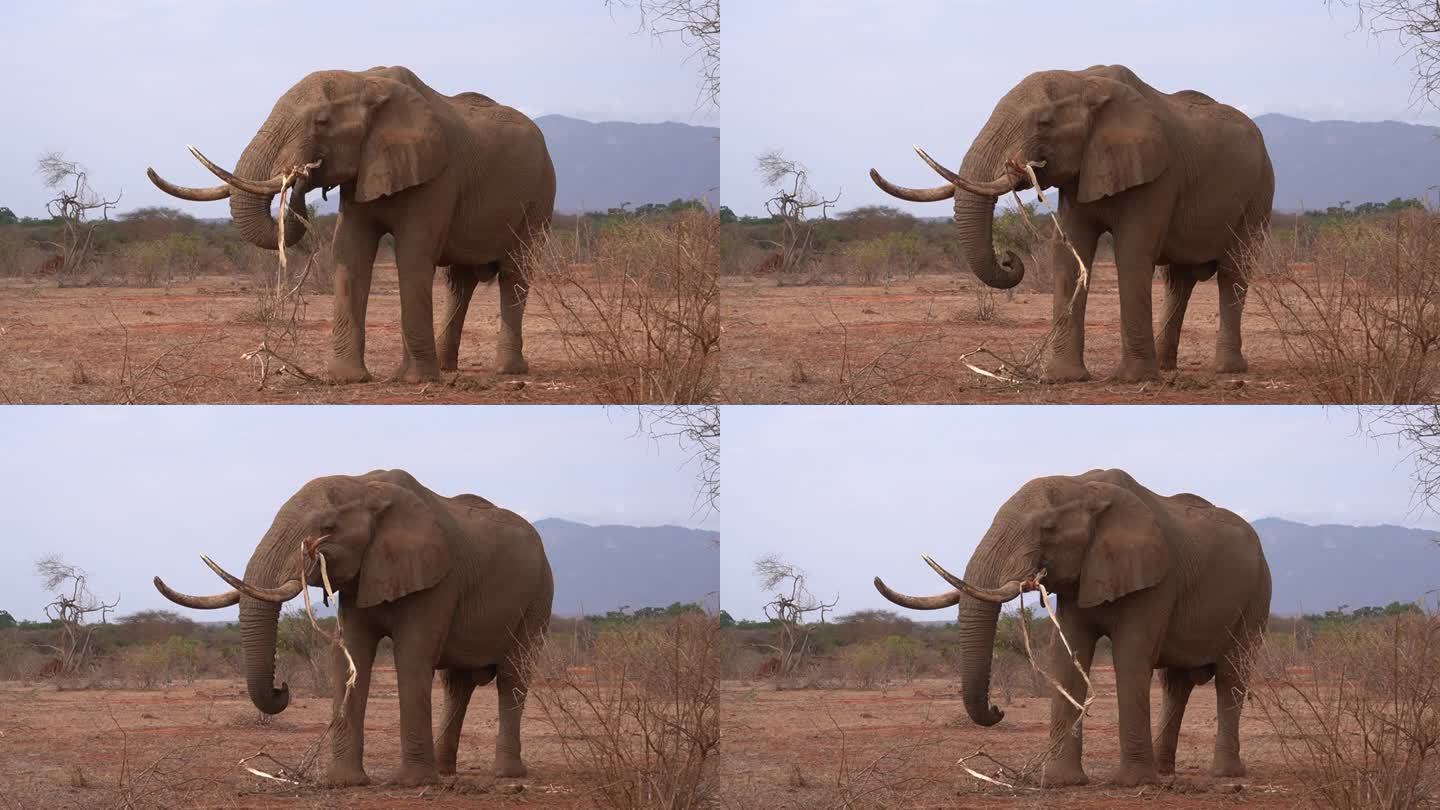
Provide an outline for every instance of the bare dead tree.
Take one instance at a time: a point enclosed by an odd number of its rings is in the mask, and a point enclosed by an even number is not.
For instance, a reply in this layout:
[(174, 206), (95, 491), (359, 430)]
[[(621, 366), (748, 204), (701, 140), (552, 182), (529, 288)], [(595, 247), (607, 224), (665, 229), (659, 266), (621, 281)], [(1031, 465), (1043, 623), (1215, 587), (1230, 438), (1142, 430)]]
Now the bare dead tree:
[(838, 603), (838, 595), (828, 603), (815, 596), (806, 585), (807, 576), (803, 569), (786, 561), (778, 554), (768, 554), (755, 560), (754, 571), (763, 589), (774, 591), (773, 598), (762, 607), (766, 617), (778, 626), (776, 643), (767, 647), (774, 652), (778, 660), (777, 673), (783, 676), (794, 673), (802, 667), (809, 650), (809, 642), (813, 625), (809, 623), (811, 614), (818, 614), (818, 623), (822, 624)]
[[(1408, 460), (1412, 463), (1413, 506), (1440, 514), (1440, 405), (1413, 406), (1395, 405), (1359, 409), (1363, 430), (1374, 438), (1394, 437), (1408, 448)], [(1434, 540), (1440, 545), (1440, 535)]]
[(690, 58), (700, 60), (699, 105), (719, 108), (720, 78), (720, 0), (606, 0), (606, 6), (612, 9), (616, 7), (638, 10), (640, 17), (639, 30), (648, 31), (657, 39), (676, 35), (691, 52)]
[[(47, 203), (47, 212), (62, 224), (62, 243), (50, 243), (62, 252), (63, 264), (59, 272), (70, 273), (84, 265), (88, 259), (93, 243), (94, 233), (100, 222), (107, 220), (109, 212), (117, 205), (123, 193), (110, 200), (94, 190), (89, 183), (88, 170), (80, 163), (66, 159), (62, 152), (50, 152), (36, 160), (36, 173), (41, 175), (45, 185), (57, 195)], [(98, 211), (99, 221), (94, 221)]]
[(1357, 18), (1356, 30), (1367, 30), (1374, 37), (1394, 36), (1400, 45), (1413, 59), (1414, 83), (1412, 89), (1413, 99), (1440, 109), (1440, 3), (1435, 0), (1327, 0), (1328, 4), (1354, 8)]
[(92, 653), (91, 639), (97, 625), (92, 622), (92, 615), (99, 613), (99, 624), (104, 624), (121, 599), (118, 595), (113, 602), (104, 602), (92, 592), (89, 586), (87, 572), (78, 566), (66, 563), (60, 554), (50, 554), (36, 561), (34, 565), (35, 573), (42, 578), (44, 590), (54, 591), (54, 599), (44, 608), (47, 618), (60, 625), (57, 645), (42, 645), (59, 655), (62, 674), (73, 674), (81, 671), (89, 664)]
[(829, 198), (816, 191), (810, 183), (808, 168), (800, 161), (786, 158), (780, 150), (772, 150), (756, 157), (756, 169), (766, 186), (773, 190), (774, 194), (766, 203), (766, 211), (781, 224), (781, 241), (768, 243), (780, 250), (780, 265), (777, 272), (787, 272), (797, 269), (807, 261), (811, 253), (814, 222), (811, 216), (818, 209), (820, 219), (827, 219), (829, 209), (838, 201), (841, 195)]
[(718, 512), (720, 489), (720, 409), (718, 405), (677, 405), (636, 407), (638, 432), (647, 433), (654, 440), (673, 439), (680, 443), (681, 450), (689, 453), (689, 463), (695, 464), (697, 486), (696, 503), (697, 513)]

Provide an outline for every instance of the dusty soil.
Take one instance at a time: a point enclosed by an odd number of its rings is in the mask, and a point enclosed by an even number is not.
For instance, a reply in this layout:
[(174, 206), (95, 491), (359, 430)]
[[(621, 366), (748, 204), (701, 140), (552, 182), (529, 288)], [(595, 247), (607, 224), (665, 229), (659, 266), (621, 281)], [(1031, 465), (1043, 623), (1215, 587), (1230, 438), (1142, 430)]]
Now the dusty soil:
[[(76, 808), (133, 806), (234, 807), (408, 807), (419, 797), (427, 807), (500, 806), (574, 807), (586, 803), (586, 780), (566, 767), (554, 731), (534, 709), (526, 712), (521, 733), (530, 774), (526, 779), (494, 779), (491, 773), (497, 716), (494, 688), (478, 688), (470, 704), (459, 752), (458, 778), (437, 786), (411, 788), (384, 784), (399, 770), (399, 716), (393, 669), (375, 668), (366, 719), (366, 770), (375, 784), (358, 788), (297, 787), (251, 775), (236, 763), (261, 750), (288, 764), (298, 763), (321, 736), (330, 720), (330, 699), (294, 696), (287, 710), (262, 727), (240, 680), (207, 680), (157, 691), (80, 690), (59, 692), (53, 685), (0, 683), (0, 808)], [(437, 711), (444, 701), (438, 678), (432, 704)], [(328, 742), (316, 767), (321, 774), (328, 757)], [(253, 766), (273, 772), (273, 766), (261, 760)]]
[[(1241, 328), (1250, 371), (1243, 375), (1214, 375), (1212, 362), (1218, 319), (1218, 290), (1213, 280), (1196, 286), (1187, 312), (1179, 353), (1179, 369), (1158, 382), (1135, 384), (1107, 382), (1120, 360), (1120, 313), (1114, 266), (1098, 264), (1088, 300), (1085, 361), (1094, 379), (1080, 384), (1008, 383), (977, 374), (963, 366), (962, 355), (983, 347), (1006, 359), (1019, 359), (1033, 353), (1051, 331), (1051, 293), (995, 291), (993, 319), (977, 319), (978, 296), (986, 288), (977, 280), (956, 274), (925, 275), (880, 286), (779, 286), (774, 277), (724, 277), (721, 289), (723, 401), (750, 403), (1144, 403), (1148, 404), (1285, 403), (1313, 401), (1283, 353), (1279, 334), (1251, 301)], [(1002, 370), (994, 357), (979, 355), (968, 361), (990, 372)], [(1160, 318), (1164, 284), (1158, 273), (1153, 296), (1155, 317)]]
[[(260, 345), (267, 327), (252, 320), (259, 300), (253, 281), (232, 277), (202, 277), (166, 288), (58, 288), (54, 281), (0, 280), (0, 403), (99, 403), (132, 402), (191, 403), (569, 403), (594, 401), (562, 347), (554, 325), (532, 299), (525, 322), (525, 347), (532, 373), (518, 378), (495, 375), (494, 346), (499, 325), (497, 286), (484, 284), (474, 293), (461, 346), (459, 373), (444, 373), (439, 383), (407, 384), (384, 381), (398, 366), (402, 355), (399, 298), (394, 265), (376, 265), (367, 319), (367, 366), (377, 382), (336, 387), (273, 371), (260, 391), (258, 362), (240, 357)], [(309, 373), (322, 376), (329, 358), (332, 296), (310, 294), (297, 343), (271, 342), (271, 348)], [(442, 317), (446, 291), (437, 276), (435, 299), (436, 318)]]
[[(1015, 696), (999, 726), (977, 727), (966, 717), (957, 683), (944, 680), (924, 680), (886, 690), (808, 689), (777, 691), (767, 683), (724, 682), (722, 694), (722, 804), (726, 807), (882, 807), (937, 808), (1007, 806), (1084, 808), (1245, 806), (1252, 807), (1292, 807), (1302, 802), (1301, 784), (1280, 760), (1277, 738), (1249, 713), (1242, 715), (1241, 749), (1249, 771), (1247, 778), (1212, 778), (1208, 773), (1214, 736), (1215, 699), (1212, 685), (1195, 689), (1182, 726), (1176, 775), (1151, 786), (1121, 787), (1107, 783), (1119, 760), (1113, 669), (1097, 666), (1090, 672), (1098, 690), (1085, 729), (1085, 766), (1090, 785), (1061, 789), (1010, 789), (989, 785), (963, 772), (955, 762), (981, 749), (1007, 766), (1018, 767), (1047, 749), (1049, 699)], [(995, 765), (974, 759), (968, 765), (986, 775), (996, 775)], [(1157, 683), (1152, 699), (1152, 718), (1159, 716), (1161, 696)]]

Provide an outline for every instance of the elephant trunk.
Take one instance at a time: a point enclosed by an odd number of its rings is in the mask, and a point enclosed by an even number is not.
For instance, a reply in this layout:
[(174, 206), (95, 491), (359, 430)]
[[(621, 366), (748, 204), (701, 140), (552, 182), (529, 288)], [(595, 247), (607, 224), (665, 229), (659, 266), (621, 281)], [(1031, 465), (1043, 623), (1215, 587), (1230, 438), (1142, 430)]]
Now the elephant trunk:
[[(978, 726), (992, 726), (1003, 718), (1004, 712), (989, 701), (989, 695), (994, 645), (1001, 605), (965, 594), (961, 596), (959, 607), (959, 637), (961, 652), (961, 682), (963, 701), (968, 715)], [(1004, 575), (1012, 568), (1026, 568), (1032, 564), (1026, 561), (1013, 560), (1004, 537), (1009, 532), (998, 528), (993, 528), (982, 541), (967, 566), (964, 579), (985, 588), (993, 588), (1012, 577)]]
[[(258, 180), (269, 180), (285, 167), (281, 162), (298, 133), (298, 127), (288, 112), (280, 110), (276, 108), (239, 157), (234, 173), (242, 178)], [(257, 247), (270, 250), (278, 249), (277, 222), (270, 212), (275, 195), (260, 195), (233, 189), (230, 195), (231, 216), (244, 239)], [(306, 228), (302, 217), (305, 212), (303, 187), (298, 187), (290, 193), (286, 227), (286, 246), (293, 246), (305, 236)]]
[[(242, 595), (240, 599), (240, 624), (245, 673), (248, 692), (253, 704), (265, 714), (277, 714), (287, 707), (289, 700), (288, 685), (283, 683), (276, 687), (274, 681), (278, 623), (281, 605)], [(298, 574), (299, 535), (277, 517), (276, 522), (266, 534), (250, 559), (244, 578), (245, 582), (266, 587), (274, 587)]]
[[(1013, 288), (1022, 281), (1025, 271), (1023, 262), (1014, 252), (1008, 252), (1004, 263), (996, 259), (992, 234), (996, 197), (976, 194), (957, 187), (954, 197), (954, 221), (957, 228), (961, 254), (973, 273), (988, 286), (1001, 289)], [(1009, 105), (1003, 100), (992, 114), (964, 158), (959, 173), (961, 177), (978, 180), (988, 180), (1000, 174), (1007, 158), (1015, 156), (1020, 144), (1020, 117), (1012, 112)]]

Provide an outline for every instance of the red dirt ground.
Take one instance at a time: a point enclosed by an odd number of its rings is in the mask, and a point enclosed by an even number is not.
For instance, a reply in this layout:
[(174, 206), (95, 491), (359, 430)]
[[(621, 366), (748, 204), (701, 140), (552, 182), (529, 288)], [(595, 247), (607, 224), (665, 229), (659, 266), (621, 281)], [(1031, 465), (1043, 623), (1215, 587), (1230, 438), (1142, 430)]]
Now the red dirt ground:
[[(284, 762), (297, 763), (323, 732), (330, 719), (330, 699), (292, 696), (291, 705), (267, 726), (259, 726), (242, 681), (205, 680), (160, 691), (97, 690), (59, 691), (52, 685), (0, 683), (0, 806), (7, 809), (123, 807), (127, 795), (118, 787), (124, 767), (136, 807), (409, 807), (419, 797), (427, 807), (458, 807), (483, 802), (491, 806), (575, 807), (587, 802), (585, 780), (566, 766), (554, 731), (532, 707), (523, 720), (522, 739), (530, 774), (526, 779), (495, 780), (491, 773), (497, 714), (494, 688), (477, 689), (470, 705), (459, 752), (459, 780), (447, 785), (411, 788), (383, 784), (399, 769), (399, 717), (393, 669), (375, 668), (366, 720), (366, 769), (375, 784), (359, 788), (298, 787), (250, 775), (239, 767), (238, 760), (263, 750)], [(438, 681), (432, 704), (437, 711), (444, 701)], [(144, 770), (162, 757), (169, 757), (154, 771), (148, 776)], [(186, 778), (194, 780), (184, 788), (164, 788)], [(326, 747), (316, 768), (322, 773), (329, 754)], [(262, 761), (251, 764), (265, 771), (272, 767)]]
[[(594, 401), (562, 349), (554, 325), (532, 301), (525, 322), (526, 353), (532, 372), (522, 377), (502, 377), (494, 374), (494, 347), (498, 324), (498, 290), (492, 283), (476, 289), (462, 341), (459, 373), (445, 373), (441, 382), (418, 384), (379, 382), (341, 386), (306, 382), (291, 375), (272, 374), (263, 391), (258, 389), (258, 364), (240, 356), (260, 345), (265, 329), (261, 324), (243, 322), (243, 312), (256, 310), (257, 294), (251, 281), (230, 277), (203, 277), (167, 288), (59, 288), (51, 281), (0, 281), (0, 404), (153, 402), (168, 403), (566, 403)], [(367, 321), (367, 368), (382, 381), (398, 366), (401, 356), (398, 289), (393, 265), (376, 265)], [(299, 346), (271, 344), (271, 348), (313, 374), (322, 375), (329, 357), (332, 295), (309, 295)], [(442, 316), (446, 292), (437, 278), (435, 297), (437, 318)]]
[[(1011, 301), (1002, 291), (995, 294), (995, 318), (984, 322), (975, 318), (980, 281), (956, 274), (926, 275), (881, 286), (777, 286), (775, 278), (725, 277), (721, 289), (723, 401), (751, 403), (1140, 403), (1149, 404), (1290, 403), (1312, 400), (1283, 354), (1279, 333), (1250, 304), (1242, 325), (1249, 373), (1216, 376), (1211, 369), (1218, 318), (1216, 283), (1196, 285), (1181, 336), (1179, 369), (1158, 382), (1125, 385), (1104, 380), (1119, 366), (1119, 301), (1114, 266), (1097, 265), (1088, 301), (1086, 361), (1094, 381), (1067, 384), (1009, 383), (983, 377), (965, 368), (959, 357), (982, 346), (1005, 358), (1022, 358), (1045, 338), (1051, 329), (1051, 294), (1018, 290)], [(999, 369), (994, 359), (981, 356), (968, 361), (991, 372)], [(1159, 319), (1164, 286), (1158, 275), (1153, 298)]]
[[(957, 683), (944, 680), (922, 680), (887, 690), (807, 689), (776, 691), (767, 683), (724, 682), (722, 690), (722, 805), (740, 808), (882, 807), (935, 808), (1008, 806), (1060, 808), (1205, 807), (1240, 805), (1251, 807), (1292, 807), (1303, 802), (1302, 786), (1281, 761), (1276, 736), (1249, 713), (1242, 715), (1241, 750), (1249, 771), (1247, 778), (1212, 778), (1208, 773), (1214, 735), (1215, 699), (1212, 685), (1194, 690), (1182, 727), (1175, 775), (1154, 786), (1122, 787), (1107, 783), (1119, 759), (1113, 670), (1097, 666), (1090, 672), (1097, 691), (1085, 729), (1084, 765), (1091, 781), (1087, 786), (1042, 790), (1011, 790), (986, 784), (964, 773), (955, 762), (981, 749), (1006, 765), (1019, 766), (1046, 750), (1050, 699), (1016, 696), (999, 726), (977, 727), (966, 717)], [(1152, 718), (1160, 715), (1159, 679), (1152, 700)], [(990, 776), (996, 770), (982, 761), (969, 766)]]

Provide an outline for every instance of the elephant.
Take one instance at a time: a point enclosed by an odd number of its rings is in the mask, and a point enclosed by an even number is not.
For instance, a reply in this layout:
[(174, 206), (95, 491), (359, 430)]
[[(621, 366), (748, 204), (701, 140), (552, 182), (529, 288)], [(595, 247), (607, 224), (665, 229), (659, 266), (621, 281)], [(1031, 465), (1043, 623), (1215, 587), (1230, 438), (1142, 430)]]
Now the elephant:
[[(296, 178), (285, 219), (285, 244), (292, 245), (305, 235), (304, 196), (308, 190), (339, 188), (340, 214), (334, 232), (334, 309), (329, 377), (337, 383), (369, 381), (365, 360), (365, 319), (375, 257), (382, 236), (393, 234), (399, 282), (404, 355), (394, 379), (411, 382), (434, 379), (457, 368), (460, 335), (476, 284), (499, 279), (501, 328), (496, 347), (498, 372), (523, 375), (529, 368), (523, 354), (522, 322), (529, 289), (519, 258), (550, 226), (556, 185), (554, 168), (542, 132), (526, 115), (476, 92), (441, 95), (405, 67), (377, 67), (361, 72), (330, 70), (310, 73), (283, 94), (241, 155), (232, 174), (192, 147), (192, 154), (224, 183), (208, 188), (177, 187), (148, 167), (149, 180), (171, 196), (194, 201), (229, 199), (233, 221), (246, 241), (265, 249), (277, 249), (279, 236), (270, 206), (288, 176)], [(432, 305), (434, 269), (448, 265), (448, 302), (437, 355)]]
[[(436, 782), (440, 774), (454, 774), (462, 724), (473, 688), (495, 681), (500, 709), (494, 766), (497, 777), (522, 777), (528, 771), (521, 757), (520, 723), (528, 691), (528, 665), (543, 642), (552, 610), (553, 576), (539, 535), (527, 520), (476, 495), (440, 496), (402, 470), (376, 470), (359, 476), (331, 475), (307, 482), (283, 504), (251, 556), (243, 578), (234, 576), (205, 556), (204, 561), (231, 586), (227, 592), (201, 596), (178, 593), (156, 576), (153, 584), (168, 599), (187, 608), (210, 609), (239, 604), (245, 673), (250, 700), (262, 713), (279, 714), (289, 703), (288, 685), (273, 686), (277, 625), (281, 605), (327, 577), (338, 597), (338, 625), (344, 648), (333, 647), (335, 729), (326, 781), (337, 786), (369, 783), (363, 764), (363, 727), (374, 656), (381, 637), (392, 638), (400, 706), (402, 764), (395, 783), (408, 785)], [(431, 689), (436, 669), (443, 670), (445, 701), (442, 727), (431, 742)], [(347, 649), (354, 666), (355, 682), (347, 691)]]
[[(1059, 597), (1055, 615), (1075, 661), (1063, 643), (1052, 643), (1050, 672), (1078, 702), (1085, 702), (1088, 688), (1076, 665), (1088, 673), (1098, 638), (1108, 636), (1112, 645), (1119, 717), (1121, 765), (1113, 780), (1123, 786), (1155, 781), (1158, 773), (1173, 773), (1180, 725), (1192, 687), (1215, 679), (1218, 713), (1211, 772), (1218, 776), (1244, 776), (1239, 747), (1239, 717), (1246, 693), (1249, 663), (1263, 636), (1269, 613), (1272, 580), (1257, 534), (1243, 518), (1194, 494), (1158, 495), (1119, 469), (1031, 479), (1003, 504), (970, 559), (962, 580), (926, 556), (925, 561), (953, 587), (946, 593), (920, 597), (894, 592), (877, 576), (873, 584), (887, 600), (906, 608), (932, 610), (958, 605), (962, 695), (967, 714), (979, 726), (993, 726), (1005, 716), (989, 699), (992, 651), (1001, 604), (1042, 585)], [(1042, 772), (1046, 786), (1085, 784), (1080, 710), (1056, 690), (1050, 714), (1051, 753)], [(1164, 689), (1162, 722), (1152, 744), (1150, 715), (1152, 672), (1159, 668)]]
[[(1219, 320), (1214, 369), (1221, 374), (1247, 371), (1241, 343), (1241, 318), (1247, 287), (1245, 256), (1267, 230), (1274, 191), (1274, 171), (1259, 128), (1243, 113), (1194, 90), (1162, 94), (1123, 66), (1094, 66), (1081, 71), (1042, 71), (1027, 76), (1001, 99), (969, 149), (957, 174), (916, 147), (917, 154), (947, 182), (928, 190), (896, 186), (871, 168), (870, 178), (886, 193), (911, 202), (953, 200), (954, 220), (964, 261), (984, 284), (1000, 289), (1018, 286), (1025, 273), (1024, 263), (1013, 251), (998, 262), (992, 240), (993, 213), (999, 196), (1031, 186), (1030, 171), (1041, 186), (1059, 189), (1058, 223), (1075, 251), (1052, 239), (1048, 247), (1054, 272), (1052, 351), (1043, 377), (1058, 382), (1090, 379), (1084, 360), (1084, 324), (1088, 287), (1079, 285), (1076, 258), (1091, 268), (1099, 237), (1108, 231), (1114, 238), (1122, 323), (1121, 363), (1113, 378), (1125, 382), (1157, 378), (1160, 370), (1176, 369), (1179, 337), (1189, 298), (1196, 282), (1216, 276), (1219, 289)], [(1157, 349), (1152, 322), (1151, 287), (1156, 265), (1166, 265), (1166, 300)]]

